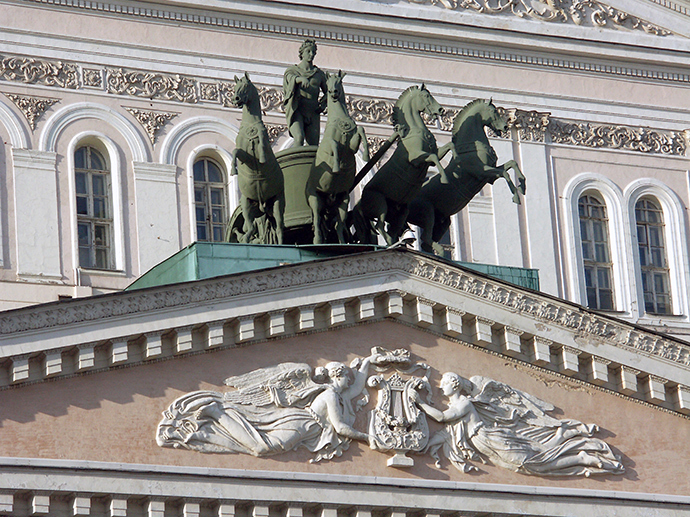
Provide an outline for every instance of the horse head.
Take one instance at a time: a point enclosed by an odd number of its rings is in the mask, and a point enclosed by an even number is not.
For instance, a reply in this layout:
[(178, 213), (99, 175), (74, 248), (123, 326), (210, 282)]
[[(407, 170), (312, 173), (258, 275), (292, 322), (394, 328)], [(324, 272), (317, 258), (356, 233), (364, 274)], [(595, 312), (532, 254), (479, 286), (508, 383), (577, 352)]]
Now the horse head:
[(499, 134), (507, 129), (507, 120), (501, 115), (491, 99), (489, 101), (485, 101), (485, 107), (482, 111), (483, 120), (484, 124), (489, 126), (494, 131)]
[(240, 78), (236, 76), (234, 77), (235, 83), (234, 93), (232, 101), (237, 107), (242, 107), (250, 103), (254, 98), (258, 98), (258, 91), (251, 81), (247, 72), (245, 72), (244, 76)]
[(433, 118), (435, 118), (444, 114), (444, 109), (435, 99), (427, 89), (423, 83), (420, 88), (416, 90), (416, 95), (412, 98), (413, 106), (417, 111), (425, 113)]
[(339, 70), (338, 73), (330, 74), (332, 73), (327, 74), (327, 83), (328, 94), (329, 100), (336, 102), (345, 103), (345, 97), (344, 90), (342, 84), (342, 80), (346, 74)]

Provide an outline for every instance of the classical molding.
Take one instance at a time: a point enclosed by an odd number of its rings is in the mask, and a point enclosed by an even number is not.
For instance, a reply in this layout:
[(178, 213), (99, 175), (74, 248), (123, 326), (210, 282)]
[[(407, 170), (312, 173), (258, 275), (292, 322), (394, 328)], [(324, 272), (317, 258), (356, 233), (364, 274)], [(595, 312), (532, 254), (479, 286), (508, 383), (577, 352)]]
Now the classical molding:
[(29, 147), (29, 138), (24, 124), (18, 115), (4, 102), (0, 102), (0, 122), (5, 128), (9, 135), (10, 143), (14, 149), (25, 149)]
[(48, 108), (57, 103), (61, 99), (35, 97), (6, 93), (5, 95), (19, 108), (28, 120), (30, 128), (34, 130), (36, 126), (36, 121)]
[(396, 270), (427, 280), (510, 310), (540, 322), (551, 324), (586, 337), (624, 349), (663, 359), (687, 368), (690, 364), (690, 346), (677, 341), (643, 331), (639, 328), (586, 310), (576, 305), (543, 295), (527, 292), (497, 280), (479, 276), (468, 270), (444, 264), (409, 251), (390, 250), (362, 254), (321, 263), (307, 263), (286, 267), (274, 272), (254, 272), (206, 281), (176, 285), (142, 291), (131, 291), (104, 298), (76, 300), (67, 305), (27, 308), (0, 314), (0, 335), (111, 318), (118, 318), (139, 312), (169, 309), (237, 296), (290, 288)]
[[(141, 17), (147, 20), (159, 20), (165, 23), (183, 23), (220, 28), (227, 30), (284, 36), (288, 34), (296, 38), (309, 38), (340, 43), (346, 41), (351, 45), (361, 45), (425, 53), (446, 55), (481, 60), (568, 70), (575, 70), (673, 82), (690, 82), (690, 74), (673, 74), (649, 68), (629, 68), (612, 65), (603, 65), (595, 60), (587, 62), (564, 59), (560, 57), (547, 57), (507, 52), (498, 52), (495, 48), (483, 49), (467, 46), (427, 43), (405, 38), (384, 38), (357, 31), (312, 29), (294, 24), (290, 25), (277, 23), (273, 20), (265, 22), (248, 20), (239, 17), (198, 15), (186, 10), (156, 9), (120, 4), (113, 2), (96, 2), (80, 0), (25, 0), (36, 3), (61, 6), (59, 7), (108, 13), (123, 17)], [(641, 24), (638, 28), (645, 30), (642, 25), (653, 33), (653, 26), (647, 27), (644, 22), (595, 0), (575, 0), (575, 4), (581, 8), (577, 16), (586, 15), (601, 22), (605, 21), (604, 25), (594, 24), (598, 28), (606, 27), (618, 20), (617, 29), (636, 23)], [(429, 1), (444, 2), (452, 6), (458, 0), (407, 0), (422, 3)], [(526, 2), (522, 0), (502, 0), (501, 5), (516, 2)], [(476, 0), (480, 4), (488, 0)], [(468, 3), (474, 0), (461, 0)]]
[(70, 89), (79, 89), (79, 70), (76, 64), (59, 61), (39, 59), (22, 56), (0, 56), (0, 79), (15, 82), (53, 86)]
[(619, 125), (611, 125), (580, 122), (566, 122), (552, 119), (548, 127), (552, 143), (575, 145), (596, 148), (619, 149), (647, 153), (682, 156), (686, 154), (690, 137), (690, 130), (680, 131), (658, 130)]
[(658, 36), (669, 36), (672, 32), (612, 7), (602, 2), (595, 0), (562, 0), (558, 2), (552, 2), (540, 0), (532, 2), (525, 0), (501, 0), (494, 2), (487, 0), (407, 0), (408, 3), (432, 5), (458, 11), (472, 11), (483, 14), (496, 15), (510, 15), (521, 18), (530, 18), (545, 22), (552, 22), (563, 23), (580, 26), (587, 26), (600, 28), (638, 30)]
[[(689, 146), (690, 130), (679, 131), (553, 119), (548, 112), (499, 107), (499, 112), (507, 119), (508, 129), (499, 135), (488, 129), (489, 136), (504, 139), (514, 138), (528, 142), (545, 142), (547, 133), (553, 143), (610, 149), (620, 149), (644, 153), (685, 156)], [(118, 68), (105, 68), (101, 70), (81, 67), (83, 88), (98, 88), (111, 94), (192, 104), (211, 101), (229, 109), (235, 85), (227, 81), (205, 82), (189, 76)], [(391, 124), (394, 101), (359, 97), (347, 97), (348, 110), (355, 121), (370, 124)], [(267, 86), (259, 86), (261, 105), (264, 112), (284, 113), (282, 88)], [(436, 121), (426, 120), (429, 126), (440, 131), (451, 132), (453, 121), (460, 109), (451, 107)], [(41, 69), (60, 66), (65, 70), (74, 71), (75, 79), (80, 68), (77, 64), (45, 61), (42, 66), (35, 65), (40, 61), (27, 57), (7, 58), (32, 64)], [(144, 121), (150, 116), (142, 114), (147, 110), (140, 110), (141, 114), (135, 116), (144, 126), (151, 141), (155, 141), (155, 125), (161, 123), (160, 118), (152, 117), (151, 122)], [(3, 77), (0, 68), (0, 77), (8, 80), (27, 82), (27, 76), (15, 74)], [(66, 86), (56, 81), (40, 83), (60, 87), (79, 88), (79, 84)], [(154, 134), (151, 138), (152, 127)]]
[(153, 144), (159, 131), (168, 121), (177, 116), (177, 113), (166, 112), (125, 107), (126, 110), (131, 113), (144, 128), (152, 144)]

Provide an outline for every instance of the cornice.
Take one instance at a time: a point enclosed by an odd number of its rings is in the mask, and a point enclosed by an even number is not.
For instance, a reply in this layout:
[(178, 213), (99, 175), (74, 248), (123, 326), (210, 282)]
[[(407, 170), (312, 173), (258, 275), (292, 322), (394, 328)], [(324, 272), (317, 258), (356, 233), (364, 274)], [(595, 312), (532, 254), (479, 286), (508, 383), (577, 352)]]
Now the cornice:
[(167, 310), (239, 296), (306, 286), (317, 283), (341, 281), (358, 276), (397, 270), (499, 306), (551, 325), (628, 350), (633, 350), (677, 364), (686, 368), (690, 368), (690, 346), (677, 341), (648, 332), (630, 324), (588, 311), (579, 306), (535, 292), (529, 292), (508, 284), (411, 252), (389, 250), (277, 268), (269, 270), (149, 289), (118, 293), (57, 304), (50, 304), (8, 311), (0, 315), (0, 335), (5, 335), (99, 320), (104, 321), (137, 313)]
[[(217, 3), (208, 6), (196, 5), (192, 8), (174, 5), (165, 7), (160, 4), (145, 4), (137, 5), (85, 0), (16, 0), (21, 2), (55, 6), (59, 8), (168, 23), (173, 23), (235, 31), (294, 38), (313, 38), (338, 44), (385, 48), (397, 51), (434, 54), (476, 60), (593, 73), (670, 82), (690, 83), (690, 74), (669, 73), (659, 70), (620, 66), (620, 64), (602, 65), (602, 59), (609, 59), (614, 55), (601, 50), (600, 35), (591, 35), (592, 40), (598, 43), (589, 49), (594, 54), (588, 62), (573, 55), (569, 60), (559, 56), (529, 54), (518, 49), (502, 50), (497, 47), (495, 36), (486, 36), (483, 49), (472, 44), (418, 38), (419, 29), (397, 33), (385, 24), (385, 34), (341, 26), (343, 19), (339, 18), (323, 28), (312, 28), (315, 13), (302, 13), (300, 17), (271, 2), (267, 3), (274, 16), (284, 13), (283, 19), (262, 18), (248, 6), (233, 9)], [(574, 11), (583, 19), (592, 19), (591, 26), (604, 31), (610, 26), (618, 27), (608, 32), (617, 37), (639, 30), (643, 36), (657, 38), (654, 34), (669, 33), (635, 17), (595, 0), (574, 0)], [(431, 2), (442, 7), (446, 4), (450, 6), (490, 4), (487, 0), (459, 2), (454, 0), (403, 0), (417, 4)], [(529, 42), (517, 46), (528, 47), (538, 52), (540, 48), (533, 46), (534, 38), (544, 32), (535, 26), (526, 25), (522, 29), (529, 37)], [(526, 7), (515, 19), (519, 22), (531, 23), (520, 18), (537, 17), (536, 9), (528, 12)], [(625, 45), (639, 45), (635, 38), (623, 38), (626, 42), (615, 40), (614, 51)], [(457, 27), (468, 25), (468, 20), (464, 20), (448, 32), (453, 40), (457, 38)], [(501, 5), (528, 5), (524, 0), (504, 0)], [(493, 27), (481, 27), (489, 31), (506, 29), (504, 21)], [(621, 31), (620, 27), (628, 26), (633, 19), (634, 28)], [(584, 20), (579, 25), (573, 21), (573, 29), (583, 29)], [(389, 13), (376, 19), (395, 20)], [(563, 26), (563, 20), (555, 20), (557, 28)], [(578, 18), (573, 14), (567, 14), (568, 20)], [(428, 22), (437, 22), (436, 18), (430, 16)], [(584, 50), (579, 43), (578, 56)], [(474, 16), (492, 18), (490, 14)], [(311, 6), (310, 9), (318, 9), (325, 6)], [(660, 51), (670, 50), (661, 45)], [(384, 3), (386, 9), (393, 7)], [(434, 7), (427, 6), (432, 12)], [(540, 2), (545, 6), (549, 2)], [(545, 48), (550, 48), (546, 41)]]

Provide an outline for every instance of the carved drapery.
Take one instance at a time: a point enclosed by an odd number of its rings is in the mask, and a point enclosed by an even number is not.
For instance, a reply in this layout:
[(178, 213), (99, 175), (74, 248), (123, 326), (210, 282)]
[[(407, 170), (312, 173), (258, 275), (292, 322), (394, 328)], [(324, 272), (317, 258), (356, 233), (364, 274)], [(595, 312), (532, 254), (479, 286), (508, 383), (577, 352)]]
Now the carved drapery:
[(408, 0), (408, 2), (418, 4), (427, 4), (460, 11), (470, 10), (483, 14), (507, 14), (522, 18), (531, 18), (546, 22), (556, 22), (567, 23), (582, 26), (590, 26), (606, 28), (622, 28), (632, 30), (640, 30), (646, 33), (661, 36), (672, 35), (670, 31), (614, 8), (602, 2), (595, 0), (540, 0), (533, 2), (525, 0), (501, 0), (497, 2), (488, 0)]
[(158, 132), (168, 121), (177, 116), (176, 113), (140, 109), (136, 108), (126, 107), (125, 109), (133, 115), (144, 128), (152, 144), (154, 143)]
[(6, 96), (14, 102), (16, 106), (20, 109), (27, 119), (30, 127), (33, 131), (35, 129), (37, 119), (51, 106), (60, 101), (59, 99), (34, 97), (12, 94), (7, 93)]

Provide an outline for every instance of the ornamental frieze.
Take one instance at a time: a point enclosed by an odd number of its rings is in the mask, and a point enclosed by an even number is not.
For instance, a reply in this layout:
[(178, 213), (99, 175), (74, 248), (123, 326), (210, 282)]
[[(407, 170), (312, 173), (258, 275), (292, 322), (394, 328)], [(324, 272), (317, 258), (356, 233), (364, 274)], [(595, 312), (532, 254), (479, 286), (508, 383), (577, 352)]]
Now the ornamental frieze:
[(672, 32), (612, 7), (596, 0), (570, 0), (546, 1), (538, 0), (531, 2), (527, 0), (501, 0), (497, 1), (485, 0), (406, 0), (410, 3), (432, 5), (458, 11), (472, 11), (483, 14), (495, 15), (499, 14), (515, 16), (521, 18), (530, 18), (545, 22), (557, 22), (583, 26), (635, 30), (640, 30), (646, 33), (661, 36), (669, 36)]
[(196, 103), (198, 100), (196, 79), (178, 74), (168, 74), (127, 70), (120, 68), (106, 68), (106, 89), (108, 93), (153, 99), (170, 100), (187, 103)]
[[(623, 474), (626, 468), (607, 443), (596, 437), (599, 427), (595, 424), (553, 417), (554, 405), (499, 381), (480, 376), (465, 378), (453, 372), (444, 372), (440, 384), (441, 393), (447, 401), (445, 411), (431, 405), (434, 391), (429, 381), (431, 366), (413, 360), (407, 349), (388, 350), (375, 346), (368, 357), (357, 357), (348, 365), (335, 361), (314, 369), (308, 363), (281, 363), (225, 379), (223, 391), (195, 391), (178, 398), (164, 412), (156, 431), (158, 446), (210, 454), (246, 454), (258, 457), (277, 456), (303, 447), (312, 454), (311, 464), (343, 456), (354, 441), (389, 456), (387, 466), (401, 468), (412, 467), (417, 460), (407, 454), (430, 458), (440, 469), (443, 463), (450, 463), (463, 473), (483, 471), (486, 464), (534, 476), (589, 476), (600, 474)], [(363, 410), (367, 412), (368, 430), (358, 429), (356, 415)], [(367, 410), (370, 392), (378, 390), (376, 407)], [(427, 418), (438, 423), (434, 432), (428, 425)]]
[[(0, 57), (0, 79), (17, 82), (45, 85), (70, 89), (87, 88), (102, 89), (111, 94), (195, 104), (202, 102), (217, 103), (224, 107), (232, 107), (233, 83), (224, 81), (204, 82), (190, 76), (114, 68), (81, 68), (76, 64), (22, 57)], [(548, 142), (594, 148), (627, 150), (641, 153), (677, 156), (685, 156), (689, 148), (690, 130), (680, 131), (559, 120), (544, 112), (498, 107), (498, 111), (507, 120), (507, 129), (500, 134), (488, 130), (489, 136), (504, 139), (515, 138), (527, 142)], [(356, 122), (390, 125), (394, 102), (387, 100), (358, 97), (346, 97), (348, 110)], [(262, 111), (284, 113), (282, 88), (261, 85), (259, 92)], [(430, 127), (439, 131), (449, 132), (459, 109), (450, 107), (435, 121), (427, 120)]]
[(624, 126), (572, 122), (574, 123), (553, 120), (549, 126), (549, 133), (553, 143), (575, 145), (596, 148), (619, 149), (648, 153), (683, 156), (685, 155), (688, 147), (689, 130), (681, 132), (657, 130)]
[(72, 63), (65, 63), (61, 61), (43, 60), (36, 59), (29, 57), (5, 57), (0, 55), (0, 78), (5, 80), (30, 84), (37, 84), (49, 86), (55, 86), (70, 89), (75, 89), (79, 88), (78, 71), (77, 65)]

